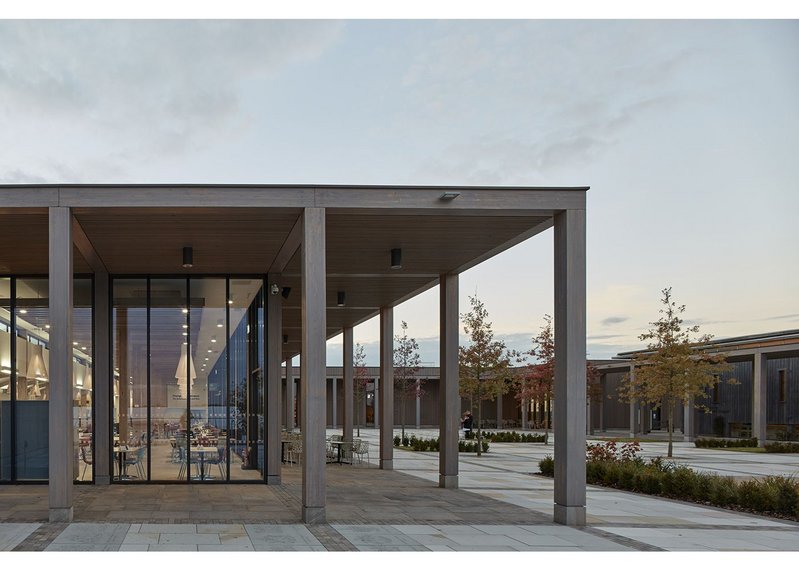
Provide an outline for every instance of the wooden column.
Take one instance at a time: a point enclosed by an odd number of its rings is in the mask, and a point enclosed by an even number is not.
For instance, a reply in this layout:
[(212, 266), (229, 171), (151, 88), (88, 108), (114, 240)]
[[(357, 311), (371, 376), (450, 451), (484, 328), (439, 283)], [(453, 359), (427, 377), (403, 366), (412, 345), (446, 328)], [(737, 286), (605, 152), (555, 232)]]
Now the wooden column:
[(73, 432), (73, 340), (72, 324), (73, 302), (73, 247), (71, 210), (66, 207), (49, 207), (49, 316), (50, 322), (49, 345), (49, 483), (48, 490), (50, 522), (71, 522), (73, 518), (73, 461), (76, 453)]
[(337, 380), (334, 376), (331, 380), (331, 398), (332, 402), (331, 411), (331, 424), (334, 429), (338, 427), (337, 402)]
[(302, 474), (302, 522), (308, 524), (325, 523), (326, 485), (325, 420), (326, 414), (326, 271), (325, 212), (324, 208), (306, 208), (303, 215), (302, 268), (302, 319), (301, 394), (302, 412), (301, 416), (303, 449)]
[(754, 353), (754, 372), (753, 393), (752, 436), (758, 438), (758, 445), (762, 446), (766, 443), (767, 433), (767, 382), (768, 378), (767, 355), (761, 352)]
[(270, 285), (275, 283), (280, 284), (281, 274), (274, 273), (267, 276), (266, 325), (266, 463), (266, 484), (277, 485), (281, 484), (281, 424), (280, 420), (281, 392), (282, 315), (282, 298), (280, 294), (273, 294)]
[(439, 457), (439, 488), (458, 488), (458, 439), (460, 412), (458, 346), (459, 345), (458, 332), (459, 319), (458, 310), (458, 293), (459, 278), (457, 274), (442, 274), (439, 279), (440, 303), (439, 307), (440, 321), (440, 370), (439, 393), (440, 448)]
[(421, 383), (421, 379), (415, 379), (415, 390), (416, 394), (415, 399), (415, 425), (418, 430), (421, 426), (421, 389), (420, 385)]
[(343, 413), (343, 440), (348, 441), (353, 441), (354, 393), (354, 368), (353, 361), (354, 357), (353, 338), (353, 327), (343, 327), (343, 390), (344, 394)]
[(380, 469), (393, 470), (393, 413), (394, 409), (393, 400), (394, 387), (393, 376), (393, 308), (389, 307), (380, 308), (380, 405), (381, 415), (379, 424), (380, 428)]
[(95, 408), (93, 430), (94, 448), (93, 465), (95, 485), (109, 485), (112, 473), (110, 462), (112, 461), (110, 448), (111, 404), (112, 397), (111, 378), (110, 322), (109, 278), (107, 272), (96, 272), (94, 284), (94, 314), (95, 334), (93, 370), (93, 403)]
[(295, 408), (295, 384), (293, 368), (293, 358), (291, 358), (286, 361), (286, 406), (285, 419), (284, 423), (287, 431), (293, 431), (295, 427), (295, 418), (294, 414)]
[(683, 432), (683, 437), (684, 441), (693, 442), (695, 439), (695, 402), (694, 398), (691, 398), (688, 403), (684, 405)]
[(605, 393), (606, 385), (606, 374), (602, 374), (600, 377), (600, 385), (601, 393), (598, 412), (599, 416), (599, 429), (602, 434), (605, 431), (604, 420), (604, 402), (606, 397)]
[(529, 401), (526, 399), (521, 399), (521, 428), (527, 431), (529, 422)]
[(586, 395), (586, 210), (569, 209), (556, 214), (554, 222), (554, 261), (555, 273), (554, 335), (556, 347), (554, 393), (558, 396), (554, 403), (555, 460), (554, 496), (555, 500), (554, 521), (565, 525), (584, 526), (586, 521), (585, 405)]

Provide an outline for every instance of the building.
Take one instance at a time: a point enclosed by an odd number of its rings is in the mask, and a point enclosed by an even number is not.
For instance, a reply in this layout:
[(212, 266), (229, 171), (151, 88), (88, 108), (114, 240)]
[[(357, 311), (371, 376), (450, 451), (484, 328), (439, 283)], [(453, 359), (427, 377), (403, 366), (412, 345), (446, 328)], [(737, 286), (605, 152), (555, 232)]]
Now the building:
[[(457, 420), (461, 413), (457, 382), (458, 274), (503, 250), (554, 226), (556, 374), (554, 421), (560, 428), (555, 450), (559, 459), (554, 488), (555, 521), (570, 524), (585, 523), (585, 188), (490, 187), (119, 185), (0, 185), (0, 416), (0, 482), (48, 481), (50, 521), (71, 521), (73, 482), (128, 485), (161, 481), (206, 483), (206, 468), (219, 471), (221, 480), (281, 485), (280, 434), (286, 409), (281, 394), (281, 364), (300, 355), (299, 421), (303, 437), (302, 520), (307, 523), (325, 522), (325, 340), (343, 331), (344, 344), (342, 418), (345, 436), (352, 435), (352, 327), (378, 314), (381, 322), (380, 379), (392, 380), (393, 306), (427, 289), (440, 284), (441, 364), (438, 398), (441, 439), (439, 486), (458, 487)], [(378, 390), (381, 469), (392, 470), (393, 391)]]

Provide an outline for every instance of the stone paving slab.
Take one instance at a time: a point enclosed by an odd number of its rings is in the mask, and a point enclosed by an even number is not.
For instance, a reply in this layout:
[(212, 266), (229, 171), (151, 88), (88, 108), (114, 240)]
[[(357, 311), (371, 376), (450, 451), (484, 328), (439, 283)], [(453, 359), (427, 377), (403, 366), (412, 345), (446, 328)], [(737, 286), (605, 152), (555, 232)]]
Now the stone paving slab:
[(38, 529), (40, 524), (32, 523), (0, 523), (0, 551), (10, 551), (25, 540), (29, 536)]

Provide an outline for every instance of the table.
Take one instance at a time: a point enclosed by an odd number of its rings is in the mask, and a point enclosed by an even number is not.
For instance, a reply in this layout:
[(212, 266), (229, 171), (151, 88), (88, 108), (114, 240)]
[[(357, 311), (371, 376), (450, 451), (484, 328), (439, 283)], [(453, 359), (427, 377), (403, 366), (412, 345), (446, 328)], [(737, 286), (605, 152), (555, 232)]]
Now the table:
[(353, 444), (352, 442), (342, 441), (331, 441), (330, 444), (337, 449), (337, 458), (335, 463), (341, 464), (343, 463), (341, 455), (341, 448), (344, 444), (352, 446)]
[(218, 448), (211, 446), (191, 446), (190, 451), (191, 454), (196, 453), (199, 455), (200, 461), (200, 472), (199, 476), (194, 476), (193, 480), (194, 479), (205, 480), (213, 479), (213, 477), (205, 473), (205, 454), (211, 452), (218, 453)]
[(114, 446), (114, 452), (117, 458), (118, 468), (117, 480), (127, 480), (136, 479), (136, 476), (131, 476), (127, 474), (127, 465), (126, 458), (128, 453), (137, 453), (141, 447), (133, 447), (125, 445), (123, 446)]

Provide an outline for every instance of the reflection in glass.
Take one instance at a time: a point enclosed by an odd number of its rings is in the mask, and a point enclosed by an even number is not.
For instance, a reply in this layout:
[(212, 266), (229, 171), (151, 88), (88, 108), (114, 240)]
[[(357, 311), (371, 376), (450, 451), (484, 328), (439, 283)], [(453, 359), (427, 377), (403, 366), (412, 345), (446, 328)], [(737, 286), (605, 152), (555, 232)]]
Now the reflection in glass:
[(93, 420), (92, 415), (93, 393), (93, 327), (93, 296), (91, 279), (75, 279), (73, 289), (73, 386), (74, 456), (76, 463), (74, 478), (80, 481), (92, 481), (93, 473)]

